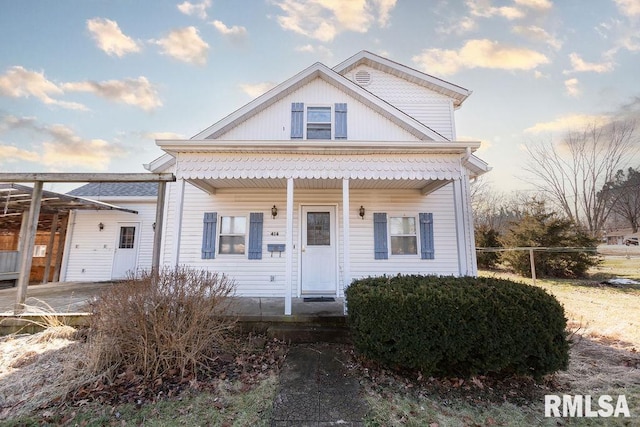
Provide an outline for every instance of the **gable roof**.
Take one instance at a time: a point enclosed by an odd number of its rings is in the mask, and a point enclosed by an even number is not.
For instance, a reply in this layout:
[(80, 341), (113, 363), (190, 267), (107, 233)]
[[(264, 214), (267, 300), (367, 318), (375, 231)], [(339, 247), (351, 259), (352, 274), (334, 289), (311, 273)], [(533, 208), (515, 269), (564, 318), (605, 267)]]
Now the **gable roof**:
[(313, 80), (319, 78), (336, 87), (412, 134), (421, 140), (448, 141), (445, 137), (370, 92), (321, 63), (317, 62), (311, 66), (270, 90), (206, 129), (191, 138), (192, 140), (215, 139), (262, 111)]
[(113, 183), (104, 183), (94, 182), (82, 186), (68, 192), (67, 194), (72, 196), (93, 197), (157, 197), (158, 184), (154, 182), (141, 182)]
[(334, 67), (333, 70), (341, 75), (345, 75), (350, 71), (363, 64), (375, 69), (383, 71), (424, 87), (453, 99), (454, 101), (454, 107), (458, 108), (472, 92), (462, 87), (390, 60), (367, 51), (363, 50)]

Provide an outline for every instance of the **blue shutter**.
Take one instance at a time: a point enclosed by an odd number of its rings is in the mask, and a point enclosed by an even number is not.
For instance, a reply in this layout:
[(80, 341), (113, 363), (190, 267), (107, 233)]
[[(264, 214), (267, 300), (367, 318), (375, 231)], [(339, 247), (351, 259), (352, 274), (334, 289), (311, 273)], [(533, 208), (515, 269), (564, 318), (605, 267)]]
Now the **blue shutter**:
[(347, 103), (335, 103), (335, 139), (347, 139)]
[(374, 243), (375, 259), (388, 259), (387, 225), (387, 217), (386, 213), (373, 213), (374, 229)]
[(204, 212), (203, 227), (202, 256), (202, 259), (214, 259), (215, 257), (216, 232), (217, 226), (217, 212)]
[(249, 241), (248, 259), (262, 259), (262, 241), (263, 219), (263, 213), (250, 213)]
[(433, 213), (419, 213), (420, 230), (421, 250), (421, 259), (434, 259), (434, 247), (433, 224)]
[(304, 103), (292, 103), (291, 114), (291, 139), (303, 139), (304, 115)]

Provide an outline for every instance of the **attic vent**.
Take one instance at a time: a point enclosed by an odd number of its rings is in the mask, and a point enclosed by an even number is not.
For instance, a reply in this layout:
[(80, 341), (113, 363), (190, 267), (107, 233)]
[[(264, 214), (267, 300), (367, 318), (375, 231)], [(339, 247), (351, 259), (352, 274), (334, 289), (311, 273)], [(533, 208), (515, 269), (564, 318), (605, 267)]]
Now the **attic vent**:
[(362, 86), (364, 86), (368, 85), (371, 81), (371, 75), (368, 71), (362, 70), (355, 72), (354, 79), (354, 81), (358, 84)]

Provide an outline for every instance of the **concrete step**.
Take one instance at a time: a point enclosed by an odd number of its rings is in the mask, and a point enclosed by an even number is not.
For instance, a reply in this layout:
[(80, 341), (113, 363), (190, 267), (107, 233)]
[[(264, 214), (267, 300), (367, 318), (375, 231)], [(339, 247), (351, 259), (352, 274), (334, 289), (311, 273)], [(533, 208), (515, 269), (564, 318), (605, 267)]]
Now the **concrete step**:
[(289, 323), (287, 324), (273, 324), (267, 327), (266, 333), (269, 338), (276, 338), (287, 342), (296, 343), (313, 343), (318, 342), (341, 343), (351, 343), (350, 333), (347, 325), (339, 326), (332, 326), (302, 323)]

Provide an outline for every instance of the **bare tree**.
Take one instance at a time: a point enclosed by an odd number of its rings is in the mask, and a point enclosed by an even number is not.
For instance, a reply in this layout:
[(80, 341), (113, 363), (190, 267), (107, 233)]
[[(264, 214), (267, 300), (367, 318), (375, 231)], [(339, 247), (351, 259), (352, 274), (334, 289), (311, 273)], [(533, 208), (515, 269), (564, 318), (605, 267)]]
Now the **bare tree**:
[(582, 226), (593, 236), (597, 236), (603, 229), (605, 222), (611, 211), (611, 205), (602, 189), (605, 184), (612, 181), (617, 171), (625, 167), (638, 150), (635, 123), (632, 119), (608, 123), (603, 126), (593, 123), (578, 131), (569, 131), (559, 143), (550, 141), (527, 146), (529, 157), (526, 169), (536, 179), (533, 183), (546, 197), (549, 201), (557, 205), (569, 219)]
[(640, 169), (634, 169), (630, 167), (627, 171), (621, 170), (617, 171), (613, 181), (607, 183), (602, 190), (602, 194), (606, 194), (610, 204), (613, 213), (624, 220), (631, 228), (633, 233), (636, 233), (640, 227)]

